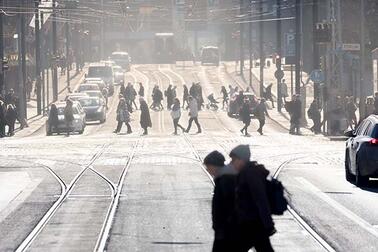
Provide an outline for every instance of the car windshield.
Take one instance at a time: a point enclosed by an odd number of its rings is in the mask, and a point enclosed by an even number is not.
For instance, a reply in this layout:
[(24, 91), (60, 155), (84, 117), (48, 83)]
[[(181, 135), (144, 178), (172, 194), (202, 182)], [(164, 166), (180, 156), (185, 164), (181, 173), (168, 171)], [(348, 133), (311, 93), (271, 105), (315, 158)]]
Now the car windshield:
[[(60, 107), (56, 108), (58, 109), (58, 115), (64, 115), (64, 111), (65, 107)], [(74, 106), (73, 109), (74, 114), (78, 114), (78, 110), (76, 106)]]
[(89, 95), (87, 96), (94, 97), (100, 97), (101, 95), (101, 93), (99, 92), (85, 92)]
[(373, 130), (372, 134), (372, 138), (378, 139), (378, 124), (376, 124)]
[(122, 71), (123, 71), (121, 67), (116, 67), (114, 68), (113, 68), (116, 73), (122, 73)]
[(99, 89), (97, 85), (82, 85), (79, 87), (79, 91), (90, 90), (97, 90)]
[(125, 60), (125, 61), (129, 60), (129, 55), (125, 54), (113, 54), (111, 57), (112, 60)]
[(209, 48), (207, 49), (203, 49), (202, 56), (205, 57), (218, 57), (218, 50), (214, 48)]
[(99, 99), (91, 99), (85, 98), (87, 99), (81, 99), (79, 100), (80, 104), (84, 107), (97, 106), (99, 106), (100, 102), (99, 103)]
[(88, 68), (88, 77), (110, 77), (112, 76), (112, 72), (111, 67), (107, 66), (96, 66), (98, 67), (93, 66)]

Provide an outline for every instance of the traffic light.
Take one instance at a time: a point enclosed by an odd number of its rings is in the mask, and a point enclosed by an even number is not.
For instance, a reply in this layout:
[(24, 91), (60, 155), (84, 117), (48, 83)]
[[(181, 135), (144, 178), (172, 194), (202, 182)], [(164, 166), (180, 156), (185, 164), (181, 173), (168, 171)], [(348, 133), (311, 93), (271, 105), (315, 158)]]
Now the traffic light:
[(320, 43), (330, 43), (332, 40), (332, 28), (331, 24), (327, 23), (317, 23), (315, 29), (314, 38), (315, 42)]
[(2, 67), (0, 69), (1, 73), (2, 73), (8, 70), (9, 68), (8, 60), (7, 58), (3, 58), (2, 63), (1, 61)]

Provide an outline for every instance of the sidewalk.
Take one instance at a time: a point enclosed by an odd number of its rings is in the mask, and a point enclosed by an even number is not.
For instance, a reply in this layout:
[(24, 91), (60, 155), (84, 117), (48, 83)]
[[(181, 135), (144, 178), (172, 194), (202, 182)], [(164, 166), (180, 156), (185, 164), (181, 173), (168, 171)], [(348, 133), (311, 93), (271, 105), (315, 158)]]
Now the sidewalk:
[[(249, 86), (248, 82), (249, 78), (249, 65), (246, 65), (246, 69), (244, 71), (244, 79), (240, 74), (235, 72), (235, 62), (225, 62), (224, 64), (225, 70), (228, 75), (232, 79), (245, 89)], [(275, 106), (274, 110), (269, 103), (269, 107), (270, 107), (268, 112), (271, 118), (271, 120), (275, 122), (285, 130), (289, 131), (290, 125), (290, 117), (288, 113), (284, 108), (279, 113), (277, 110), (276, 105), (276, 99), (275, 101)], [(277, 83), (274, 73), (276, 69), (273, 63), (270, 68), (265, 68), (264, 73), (264, 80), (265, 86), (271, 83), (273, 84), (272, 91), (273, 96), (276, 97)], [(259, 68), (253, 68), (252, 73), (252, 91), (257, 94), (259, 94), (259, 79), (256, 77), (259, 76)], [(308, 85), (306, 88), (306, 93), (310, 95), (308, 95), (306, 101), (306, 111), (313, 99), (313, 95), (312, 86)], [(310, 134), (314, 134), (306, 127), (301, 128), (303, 134), (307, 135)], [(290, 71), (284, 71), (285, 77), (290, 76)], [(290, 97), (290, 83), (286, 81), (288, 85), (288, 92)], [(304, 72), (303, 77), (304, 81), (308, 80)], [(287, 100), (291, 100), (289, 96)]]
[[(27, 102), (27, 112), (28, 120), (27, 120), (29, 127), (25, 128), (21, 130), (18, 121), (16, 124), (16, 128), (15, 132), (18, 137), (24, 137), (32, 134), (37, 131), (44, 126), (46, 118), (44, 114), (40, 115), (37, 115), (37, 105), (36, 96), (33, 91), (29, 102)], [(64, 100), (67, 94), (67, 79), (66, 75), (60, 75), (60, 71), (58, 71), (58, 100)], [(86, 71), (84, 71), (77, 73), (74, 67), (70, 72), (70, 77), (71, 75), (70, 82), (71, 90), (73, 90), (73, 87), (79, 83), (82, 79)], [(52, 89), (51, 73), (50, 71), (49, 84), (49, 103), (52, 103), (53, 94)], [(50, 105), (46, 104), (46, 109)]]

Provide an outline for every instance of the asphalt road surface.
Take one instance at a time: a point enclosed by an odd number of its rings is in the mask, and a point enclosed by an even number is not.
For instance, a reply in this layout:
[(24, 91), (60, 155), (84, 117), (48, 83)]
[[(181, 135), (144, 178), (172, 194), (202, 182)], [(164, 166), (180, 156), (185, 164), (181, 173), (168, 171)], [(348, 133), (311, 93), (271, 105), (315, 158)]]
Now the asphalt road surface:
[[(276, 174), (286, 187), (292, 210), (283, 216), (274, 218), (278, 232), (271, 240), (276, 251), (378, 251), (378, 183), (372, 180), (368, 187), (358, 188), (344, 179), (344, 143), (331, 141), (325, 137), (312, 135), (292, 136), (273, 121), (268, 120), (262, 137), (256, 132), (257, 122), (253, 122), (250, 128), (251, 137), (244, 137), (239, 133), (243, 123), (228, 116), (225, 110), (212, 111), (206, 109), (200, 112), (199, 119), (203, 129), (202, 134), (196, 134), (196, 125), (189, 134), (173, 135), (173, 125), (169, 111), (151, 111), (152, 127), (148, 136), (141, 136), (142, 131), (139, 124), (139, 109), (132, 113), (132, 134), (112, 133), (116, 126), (115, 111), (118, 101), (116, 96), (110, 99), (107, 121), (103, 124), (91, 123), (87, 126), (83, 135), (59, 136), (46, 136), (43, 126), (27, 136), (0, 139), (0, 251), (94, 251), (211, 251), (213, 235), (211, 227), (211, 214), (212, 182), (203, 169), (201, 160), (209, 151), (218, 150), (226, 155), (235, 146), (242, 143), (251, 145), (253, 159), (265, 164), (272, 174)], [(177, 86), (178, 96), (181, 100), (183, 83), (190, 87), (192, 82), (201, 82), (205, 97), (211, 93), (220, 98), (220, 86), (233, 84), (223, 67), (197, 66), (182, 67), (170, 65), (135, 65), (125, 78), (126, 82), (140, 82), (144, 83), (147, 101), (151, 105), (151, 92), (154, 84), (165, 90), (170, 83)], [(184, 110), (180, 123), (186, 126), (189, 117)]]

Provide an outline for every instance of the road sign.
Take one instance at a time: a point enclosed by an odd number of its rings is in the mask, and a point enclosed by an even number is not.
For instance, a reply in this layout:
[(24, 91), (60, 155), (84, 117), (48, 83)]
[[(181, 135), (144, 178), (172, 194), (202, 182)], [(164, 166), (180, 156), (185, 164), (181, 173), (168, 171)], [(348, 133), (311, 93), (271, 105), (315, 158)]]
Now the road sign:
[(360, 51), (360, 44), (354, 43), (356, 44), (348, 44), (344, 43), (343, 45), (342, 43), (342, 50), (345, 51)]
[(283, 70), (279, 69), (280, 70), (276, 70), (274, 74), (275, 78), (280, 80), (284, 77), (284, 73)]
[(316, 69), (311, 72), (310, 77), (309, 77), (312, 82), (317, 83), (323, 83), (325, 81), (325, 77), (323, 72), (320, 70)]
[(296, 54), (295, 45), (295, 33), (291, 32), (287, 33), (285, 33), (284, 40), (284, 50), (285, 64), (294, 64), (295, 62), (295, 52)]

